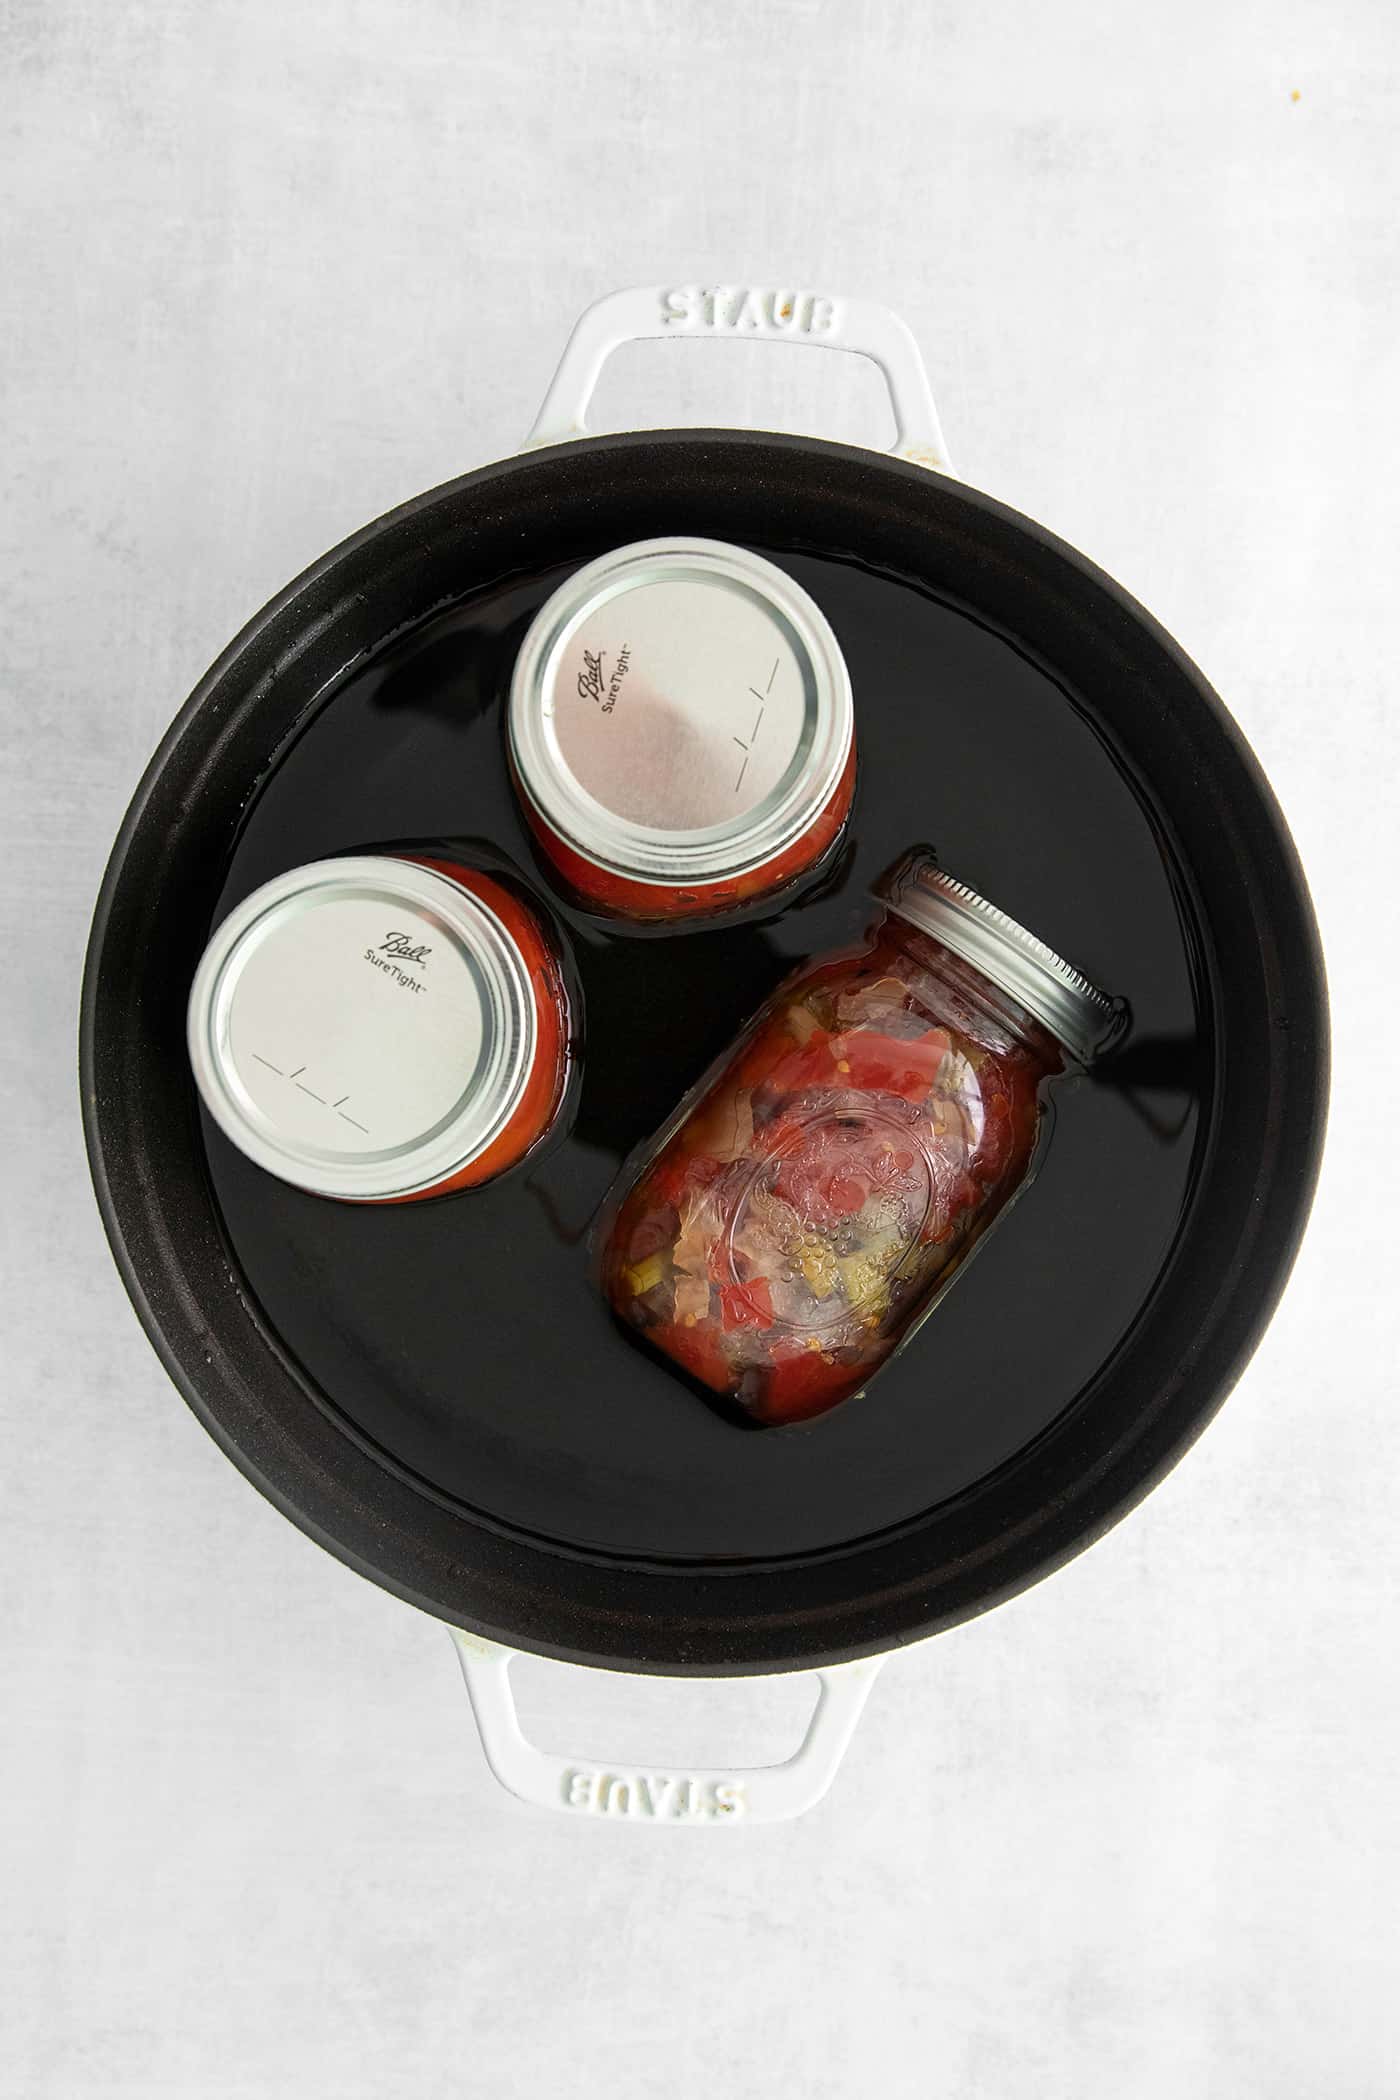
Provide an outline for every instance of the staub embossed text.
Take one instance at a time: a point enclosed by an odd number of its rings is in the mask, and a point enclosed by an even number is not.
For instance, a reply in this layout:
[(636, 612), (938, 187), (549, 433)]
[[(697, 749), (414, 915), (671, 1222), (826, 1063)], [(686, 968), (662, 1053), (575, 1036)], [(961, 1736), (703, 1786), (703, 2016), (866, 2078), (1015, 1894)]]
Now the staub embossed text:
[(693, 1777), (637, 1772), (612, 1772), (572, 1767), (563, 1772), (563, 1800), (568, 1807), (587, 1813), (670, 1821), (693, 1822), (734, 1819), (743, 1815), (746, 1805), (743, 1783), (739, 1781), (716, 1780), (702, 1781)]
[(836, 334), (842, 321), (840, 301), (811, 291), (735, 286), (706, 287), (694, 285), (671, 288), (662, 293), (661, 319), (669, 326), (741, 333), (747, 329), (770, 330), (813, 336)]

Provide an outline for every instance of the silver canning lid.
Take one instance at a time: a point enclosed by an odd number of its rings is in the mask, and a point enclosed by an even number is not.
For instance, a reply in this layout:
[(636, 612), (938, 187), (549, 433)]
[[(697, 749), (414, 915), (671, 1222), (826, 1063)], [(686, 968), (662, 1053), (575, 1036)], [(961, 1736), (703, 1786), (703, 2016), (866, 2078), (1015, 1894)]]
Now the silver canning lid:
[(729, 879), (761, 866), (798, 841), (829, 802), (849, 758), (854, 724), (849, 676), (835, 636), (818, 607), (781, 569), (744, 549), (705, 539), (663, 538), (622, 547), (577, 571), (542, 607), (525, 637), (514, 670), (508, 717), (509, 749), (520, 788), (544, 824), (590, 862), (626, 878), (685, 885)]
[(997, 907), (941, 870), (928, 849), (914, 848), (875, 884), (875, 893), (899, 915), (974, 966), (1040, 1020), (1080, 1064), (1088, 1065), (1109, 1040), (1121, 1018), (1122, 1008), (1049, 947)]
[(196, 973), (188, 1007), (188, 1048), (198, 1088), (211, 1115), (234, 1144), (266, 1171), (316, 1193), (365, 1202), (422, 1192), (452, 1177), (484, 1151), (507, 1123), (526, 1085), (535, 1049), (536, 1017), (530, 978), (519, 950), (495, 914), (452, 879), (418, 863), (382, 855), (322, 860), (282, 875), (250, 895), (215, 930)]

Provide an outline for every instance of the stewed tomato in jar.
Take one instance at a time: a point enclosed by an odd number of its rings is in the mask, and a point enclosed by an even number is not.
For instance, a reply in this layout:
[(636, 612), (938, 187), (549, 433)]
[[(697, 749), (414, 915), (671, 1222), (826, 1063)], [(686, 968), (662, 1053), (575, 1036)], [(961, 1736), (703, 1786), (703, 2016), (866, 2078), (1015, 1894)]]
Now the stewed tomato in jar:
[(650, 1347), (757, 1422), (778, 1426), (816, 1416), (856, 1393), (918, 1326), (979, 1240), (1028, 1179), (1037, 1145), (1043, 1088), (1069, 1064), (1087, 1064), (1121, 1024), (1121, 1009), (1030, 933), (942, 871), (924, 849), (909, 853), (878, 885), (886, 911), (862, 947), (804, 966), (778, 990), (645, 1153), (607, 1220), (601, 1279), (611, 1307)]

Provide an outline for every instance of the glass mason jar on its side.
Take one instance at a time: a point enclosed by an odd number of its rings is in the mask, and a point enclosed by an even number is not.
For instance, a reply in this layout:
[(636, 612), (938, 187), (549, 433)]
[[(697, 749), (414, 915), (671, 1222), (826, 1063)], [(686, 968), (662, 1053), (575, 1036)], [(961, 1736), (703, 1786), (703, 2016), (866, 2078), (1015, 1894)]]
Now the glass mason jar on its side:
[(876, 886), (885, 910), (862, 947), (804, 965), (778, 989), (646, 1151), (605, 1218), (601, 1284), (617, 1316), (674, 1365), (761, 1424), (784, 1425), (820, 1414), (856, 1393), (916, 1329), (970, 1252), (1030, 1177), (1045, 1087), (1068, 1065), (1087, 1065), (1120, 1028), (1124, 1011), (1025, 929), (939, 869), (930, 851), (913, 849)]

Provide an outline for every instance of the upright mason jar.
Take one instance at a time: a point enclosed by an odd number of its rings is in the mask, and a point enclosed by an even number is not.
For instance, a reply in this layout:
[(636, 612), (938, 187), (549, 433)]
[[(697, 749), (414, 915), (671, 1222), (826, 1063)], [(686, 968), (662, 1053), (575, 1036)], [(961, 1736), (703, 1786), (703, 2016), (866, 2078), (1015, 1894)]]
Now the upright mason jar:
[(526, 634), (514, 668), (508, 712), (508, 760), (528, 825), (554, 876), (577, 905), (604, 916), (662, 923), (699, 922), (788, 893), (820, 872), (832, 856), (851, 809), (856, 765), (850, 680), (837, 640), (815, 601), (778, 567), (745, 549), (702, 539), (667, 538), (624, 546), (577, 571), (543, 606)]
[(1027, 1181), (1036, 1149), (1044, 1088), (1069, 1064), (1085, 1066), (1118, 1030), (1123, 1010), (1024, 928), (942, 871), (926, 849), (913, 849), (876, 886), (885, 910), (863, 946), (805, 965), (780, 987), (644, 1154), (606, 1225), (601, 1278), (610, 1305), (654, 1350), (761, 1424), (788, 1424), (818, 1414), (857, 1393), (923, 1320), (979, 1240)]
[(267, 1172), (316, 1194), (365, 1203), (405, 1202), (478, 1186), (520, 1163), (554, 1127), (565, 1103), (578, 1028), (563, 935), (511, 871), (443, 855), (394, 852), (329, 858), (282, 874), (250, 895), (215, 929), (195, 975), (188, 1007), (188, 1048), (195, 1079), (208, 1112), (230, 1140)]

